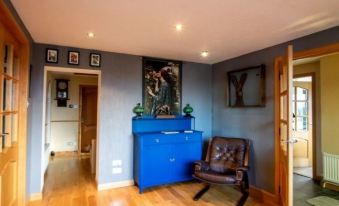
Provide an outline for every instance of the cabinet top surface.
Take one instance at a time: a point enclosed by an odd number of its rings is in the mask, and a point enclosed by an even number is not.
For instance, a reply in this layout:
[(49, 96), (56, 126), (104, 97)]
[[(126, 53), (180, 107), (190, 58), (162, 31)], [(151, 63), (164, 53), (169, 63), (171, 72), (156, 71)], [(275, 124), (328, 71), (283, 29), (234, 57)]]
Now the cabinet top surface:
[(183, 134), (192, 134), (203, 133), (202, 131), (192, 130), (188, 130), (192, 132), (185, 132), (182, 130), (177, 130), (175, 131), (160, 131), (144, 132), (138, 132), (134, 133), (135, 136), (146, 135), (150, 135), (159, 134), (166, 135)]

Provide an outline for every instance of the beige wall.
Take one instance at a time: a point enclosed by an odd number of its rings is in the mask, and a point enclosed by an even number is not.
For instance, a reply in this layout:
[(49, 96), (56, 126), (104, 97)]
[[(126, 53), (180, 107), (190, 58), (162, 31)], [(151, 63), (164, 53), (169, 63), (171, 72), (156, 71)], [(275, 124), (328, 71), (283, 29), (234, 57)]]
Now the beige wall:
[(321, 71), (320, 69), (321, 87), (321, 103), (322, 111), (321, 116), (322, 126), (321, 131), (323, 152), (339, 155), (339, 125), (338, 127), (339, 119), (339, 99), (338, 95), (339, 89), (339, 54), (328, 56), (321, 58), (320, 63)]
[[(78, 147), (78, 138), (79, 116), (79, 85), (97, 85), (97, 78), (94, 77), (69, 75), (53, 74), (52, 77), (52, 94), (51, 117), (51, 150), (59, 152), (60, 151), (77, 151)], [(68, 85), (69, 89), (69, 99), (71, 99), (67, 101), (67, 107), (57, 107), (57, 101), (55, 100), (56, 94), (56, 83), (55, 79), (66, 79), (70, 80)], [(76, 106), (73, 108), (69, 107), (70, 103), (71, 104)], [(71, 122), (65, 122), (67, 121), (73, 121)]]

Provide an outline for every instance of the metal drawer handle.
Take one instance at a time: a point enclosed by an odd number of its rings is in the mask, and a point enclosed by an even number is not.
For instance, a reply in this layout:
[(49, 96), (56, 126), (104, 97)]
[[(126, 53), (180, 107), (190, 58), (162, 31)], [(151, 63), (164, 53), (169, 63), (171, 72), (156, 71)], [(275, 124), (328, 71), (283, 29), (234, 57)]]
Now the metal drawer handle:
[(185, 140), (188, 141), (189, 139), (188, 135), (187, 137), (186, 135)]
[(155, 139), (155, 142), (158, 143), (161, 141), (159, 139)]
[(169, 158), (170, 162), (174, 162), (175, 160), (175, 158), (170, 158), (170, 160)]

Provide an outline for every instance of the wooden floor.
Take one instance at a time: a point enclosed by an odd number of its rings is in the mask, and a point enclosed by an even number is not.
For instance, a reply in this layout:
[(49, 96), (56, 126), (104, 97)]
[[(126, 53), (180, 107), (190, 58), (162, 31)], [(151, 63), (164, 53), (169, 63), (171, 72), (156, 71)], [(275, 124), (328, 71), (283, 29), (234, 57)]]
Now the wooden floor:
[[(50, 163), (46, 175), (42, 201), (29, 202), (29, 206), (38, 206), (42, 205), (57, 206), (126, 206), (170, 206), (201, 205), (199, 206), (226, 205), (233, 206), (240, 196), (240, 192), (230, 187), (212, 187), (197, 203), (191, 199), (203, 186), (202, 184), (191, 182), (182, 183), (158, 187), (147, 190), (142, 194), (139, 194), (137, 187), (133, 186), (126, 187), (102, 191), (97, 191), (94, 179), (89, 171), (89, 158), (68, 157), (55, 157)], [(256, 202), (253, 198), (248, 198), (245, 206), (255, 206), (264, 204)]]

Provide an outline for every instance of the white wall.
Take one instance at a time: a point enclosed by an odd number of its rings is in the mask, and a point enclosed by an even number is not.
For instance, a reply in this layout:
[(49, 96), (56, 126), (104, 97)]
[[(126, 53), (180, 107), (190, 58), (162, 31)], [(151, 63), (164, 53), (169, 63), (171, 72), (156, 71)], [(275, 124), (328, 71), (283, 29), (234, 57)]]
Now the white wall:
[[(79, 109), (79, 85), (97, 85), (97, 77), (83, 76), (68, 75), (58, 74), (52, 74), (52, 94), (51, 117), (51, 150), (56, 152), (71, 151), (77, 151), (78, 147)], [(67, 107), (57, 107), (57, 100), (54, 100), (56, 96), (56, 83), (55, 79), (66, 79), (70, 80), (68, 84), (69, 92), (69, 99), (71, 99), (67, 101)], [(74, 105), (74, 108), (70, 108), (69, 105)]]

